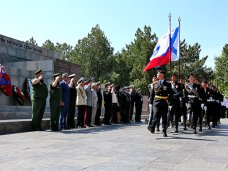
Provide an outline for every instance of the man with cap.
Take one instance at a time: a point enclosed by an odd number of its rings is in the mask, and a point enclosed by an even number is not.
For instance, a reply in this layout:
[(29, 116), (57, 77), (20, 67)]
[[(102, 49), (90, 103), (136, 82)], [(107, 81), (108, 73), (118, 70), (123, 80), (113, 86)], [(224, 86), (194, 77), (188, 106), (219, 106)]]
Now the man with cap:
[(70, 129), (75, 127), (75, 115), (76, 99), (76, 93), (75, 78), (76, 75), (75, 74), (71, 74), (70, 76), (69, 74), (69, 80), (70, 78), (69, 85), (70, 99), (69, 108), (69, 112), (67, 118), (67, 127)]
[(84, 88), (85, 84), (84, 79), (84, 77), (82, 77), (77, 81), (77, 85), (78, 84), (76, 88), (77, 92), (76, 103), (78, 111), (77, 116), (77, 122), (76, 126), (79, 127), (84, 128), (84, 122), (85, 110), (87, 103), (87, 98)]
[(189, 80), (189, 82), (186, 82), (185, 86), (185, 90), (187, 91), (188, 102), (189, 106), (188, 111), (190, 113), (192, 113), (193, 117), (193, 133), (196, 134), (197, 134), (196, 127), (197, 127), (197, 123), (198, 119), (201, 114), (201, 102), (202, 96), (200, 90), (200, 85), (196, 84), (195, 82), (195, 78), (194, 74), (189, 74), (188, 78)]
[(62, 74), (62, 82), (61, 80), (60, 85), (62, 89), (62, 95), (61, 99), (62, 103), (61, 105), (62, 105), (60, 116), (60, 129), (68, 129), (67, 126), (67, 118), (69, 111), (70, 97), (69, 84), (68, 86), (69, 80), (69, 78), (67, 73), (63, 73), (65, 74)]
[(105, 87), (103, 92), (104, 100), (105, 113), (104, 114), (104, 123), (105, 125), (109, 125), (110, 123), (111, 116), (112, 110), (112, 97), (111, 90), (111, 86), (110, 82), (109, 82), (105, 84)]
[(44, 114), (46, 103), (46, 99), (48, 95), (48, 90), (46, 85), (43, 80), (43, 73), (41, 69), (35, 72), (35, 78), (31, 80), (33, 88), (32, 97), (32, 129), (36, 131), (44, 130), (41, 127), (42, 119)]
[(159, 80), (153, 83), (151, 97), (151, 99), (153, 103), (153, 115), (152, 124), (150, 128), (151, 133), (153, 133), (155, 132), (155, 128), (158, 122), (160, 122), (160, 118), (162, 117), (162, 121), (163, 135), (165, 137), (167, 137), (167, 131), (166, 133), (167, 125), (167, 121), (168, 103), (167, 101), (169, 97), (170, 96), (172, 95), (171, 86), (165, 79), (165, 71), (163, 70), (158, 70), (157, 77)]
[(92, 91), (91, 87), (92, 81), (92, 79), (90, 79), (85, 82), (85, 87), (84, 87), (87, 98), (86, 110), (84, 120), (84, 125), (91, 127), (92, 127), (91, 123), (92, 115), (93, 106)]
[(100, 81), (96, 83), (97, 85), (97, 92), (98, 102), (97, 109), (95, 117), (95, 125), (99, 126), (101, 124), (100, 121), (101, 112), (102, 100), (101, 86)]
[(171, 125), (173, 125), (173, 120), (175, 123), (175, 133), (178, 133), (178, 127), (180, 116), (181, 107), (180, 104), (180, 98), (182, 95), (181, 85), (177, 80), (177, 76), (174, 72), (171, 77), (171, 82), (170, 80), (172, 91), (172, 101), (171, 99), (169, 105), (171, 108), (168, 114), (168, 126), (169, 126), (171, 122)]
[(50, 114), (51, 112), (50, 121), (50, 129), (53, 131), (58, 131), (59, 129), (59, 118), (61, 106), (61, 99), (62, 89), (60, 85), (61, 78), (60, 73), (57, 73), (53, 75), (53, 80), (50, 85)]

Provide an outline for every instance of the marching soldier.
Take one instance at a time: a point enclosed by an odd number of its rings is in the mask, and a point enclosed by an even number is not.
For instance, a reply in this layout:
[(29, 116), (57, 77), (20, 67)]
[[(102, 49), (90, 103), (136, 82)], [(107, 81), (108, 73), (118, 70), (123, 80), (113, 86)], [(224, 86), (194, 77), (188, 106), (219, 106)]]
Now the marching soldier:
[(35, 72), (35, 78), (31, 80), (33, 88), (32, 97), (32, 129), (35, 131), (43, 131), (43, 129), (41, 127), (42, 119), (44, 114), (46, 103), (46, 99), (48, 95), (48, 90), (46, 85), (43, 80), (43, 73), (41, 69)]
[(200, 92), (200, 87), (199, 85), (195, 83), (195, 78), (193, 74), (191, 74), (188, 76), (189, 82), (190, 83), (186, 82), (185, 88), (187, 92), (188, 101), (189, 105), (190, 106), (188, 110), (193, 116), (193, 129), (194, 129), (193, 133), (196, 134), (197, 134), (196, 127), (197, 127), (197, 123), (199, 116), (200, 114), (201, 116), (201, 102)]
[(53, 75), (53, 80), (50, 85), (50, 111), (51, 115), (50, 120), (50, 129), (53, 131), (58, 131), (59, 129), (59, 118), (61, 106), (61, 95), (62, 91), (61, 87), (59, 83), (60, 83), (61, 79), (60, 73), (57, 73)]
[(167, 100), (172, 93), (171, 86), (165, 79), (165, 71), (163, 70), (158, 70), (157, 77), (159, 80), (154, 83), (153, 82), (153, 87), (151, 95), (151, 99), (153, 102), (153, 113), (152, 126), (147, 128), (150, 129), (151, 133), (154, 133), (155, 131), (155, 127), (160, 120), (161, 116), (162, 118), (162, 119), (163, 136), (166, 137), (167, 137), (167, 131), (166, 133), (167, 125), (167, 120), (168, 104)]
[(183, 120), (184, 130), (187, 130), (187, 108), (186, 104), (187, 98), (184, 82), (184, 79), (180, 79), (179, 83), (180, 81), (180, 83), (182, 94), (181, 98), (180, 99), (181, 115), (183, 116)]
[(212, 99), (212, 92), (211, 92), (212, 90), (208, 88), (208, 84), (207, 81), (203, 81), (202, 84), (201, 92), (202, 96), (202, 107), (205, 114), (206, 122), (207, 120), (208, 129), (211, 129), (210, 125), (212, 114), (213, 116), (212, 110), (213, 112), (213, 105), (214, 99)]
[(170, 84), (171, 82), (171, 87), (173, 92), (172, 93), (173, 97), (172, 95), (172, 100), (171, 100), (169, 105), (171, 106), (171, 107), (168, 118), (168, 126), (169, 124), (169, 123), (173, 124), (173, 118), (175, 121), (175, 133), (179, 132), (178, 131), (178, 124), (180, 116), (180, 108), (181, 110), (180, 102), (180, 98), (182, 94), (181, 87), (180, 83), (177, 82), (177, 76), (176, 74), (172, 74), (171, 80)]

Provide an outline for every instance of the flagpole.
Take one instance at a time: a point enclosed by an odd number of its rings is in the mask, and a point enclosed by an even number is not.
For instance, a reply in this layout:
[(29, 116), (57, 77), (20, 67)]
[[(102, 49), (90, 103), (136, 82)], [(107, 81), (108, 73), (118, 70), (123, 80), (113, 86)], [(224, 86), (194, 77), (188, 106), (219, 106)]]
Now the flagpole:
[(179, 26), (179, 48), (178, 46), (179, 49), (178, 54), (179, 58), (178, 63), (178, 79), (180, 82), (180, 44), (181, 46), (180, 41), (180, 28), (181, 24), (180, 26), (181, 19), (179, 16), (178, 20)]
[(171, 74), (172, 76), (171, 67), (172, 67), (171, 62), (172, 49), (171, 48), (171, 14), (170, 12), (168, 17), (169, 19), (169, 49), (170, 57), (169, 55), (170, 59), (170, 81), (171, 79)]

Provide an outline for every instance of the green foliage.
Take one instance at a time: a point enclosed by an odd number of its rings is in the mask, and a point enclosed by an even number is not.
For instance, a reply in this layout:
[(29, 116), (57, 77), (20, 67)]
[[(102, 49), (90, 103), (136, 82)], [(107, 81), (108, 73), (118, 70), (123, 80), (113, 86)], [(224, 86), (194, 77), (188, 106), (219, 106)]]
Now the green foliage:
[(37, 42), (36, 41), (32, 36), (30, 39), (25, 41), (27, 43), (28, 43), (38, 46)]
[(70, 58), (72, 50), (73, 47), (70, 45), (66, 43), (61, 44), (57, 42), (56, 45), (48, 39), (48, 40), (45, 41), (42, 45), (42, 47), (48, 49), (58, 51), (58, 52), (63, 54), (63, 58), (66, 60), (68, 60)]
[(221, 90), (225, 92), (225, 90), (228, 96), (228, 92), (228, 62), (228, 44), (225, 44), (224, 48), (223, 46), (222, 54), (220, 56), (216, 57), (215, 58), (215, 77), (214, 81)]
[(109, 79), (110, 73), (113, 69), (112, 63), (113, 53), (113, 47), (111, 47), (110, 43), (104, 33), (97, 24), (96, 27), (92, 28), (90, 33), (84, 38), (79, 40), (71, 54), (69, 60), (74, 63), (80, 64), (82, 67), (84, 76), (89, 77), (94, 77), (96, 81), (97, 80), (105, 80)]
[[(200, 59), (200, 55), (201, 49), (200, 45), (197, 43), (191, 46), (192, 45), (187, 45), (187, 44), (184, 39), (181, 43), (180, 50), (180, 76), (186, 80), (189, 73), (194, 73), (199, 80), (201, 81), (205, 80), (210, 81), (212, 78), (213, 80), (213, 70), (204, 66), (208, 56), (204, 57)], [(178, 61), (176, 62), (172, 62), (173, 67), (172, 68), (173, 72), (178, 73)]]

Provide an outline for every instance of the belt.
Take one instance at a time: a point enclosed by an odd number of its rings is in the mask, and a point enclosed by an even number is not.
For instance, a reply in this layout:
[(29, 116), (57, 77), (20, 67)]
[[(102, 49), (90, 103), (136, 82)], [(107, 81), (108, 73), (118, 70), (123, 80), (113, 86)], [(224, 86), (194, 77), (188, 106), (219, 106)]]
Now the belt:
[(189, 98), (196, 98), (196, 96), (194, 95), (188, 95)]
[(166, 96), (157, 96), (156, 94), (155, 99), (160, 99), (167, 100), (169, 98)]
[(211, 99), (207, 100), (207, 102), (215, 102), (215, 100), (214, 99)]

